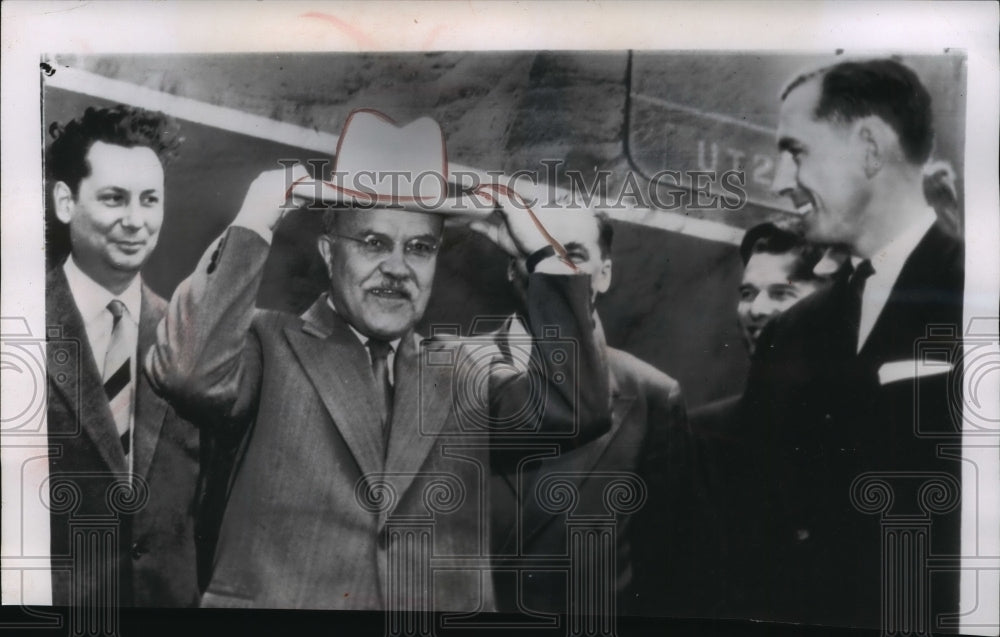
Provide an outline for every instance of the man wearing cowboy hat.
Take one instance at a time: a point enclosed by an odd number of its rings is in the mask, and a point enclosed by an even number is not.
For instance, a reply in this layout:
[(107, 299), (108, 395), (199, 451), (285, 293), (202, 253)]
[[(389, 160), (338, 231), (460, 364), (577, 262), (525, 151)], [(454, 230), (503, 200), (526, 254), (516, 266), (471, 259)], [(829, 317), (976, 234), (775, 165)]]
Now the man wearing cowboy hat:
[[(213, 414), (243, 438), (229, 485), (211, 579), (201, 603), (205, 606), (409, 610), (488, 610), (494, 608), (489, 562), (488, 439), (468, 428), (461, 400), (472, 394), (488, 425), (519, 411), (527, 375), (506, 376), (503, 383), (477, 384), (478, 375), (457, 373), (448, 346), (423, 342), (414, 332), (430, 296), (445, 216), (476, 213), (477, 201), (448, 195), (443, 136), (435, 121), (423, 118), (401, 128), (376, 111), (352, 112), (339, 139), (333, 183), (316, 184), (302, 167), (265, 172), (252, 183), (238, 217), (176, 291), (146, 364), (153, 383), (181, 409)], [(590, 432), (608, 426), (606, 372), (595, 345), (589, 307), (590, 281), (555, 259), (546, 259), (528, 283), (532, 328), (555, 325), (581, 348), (574, 362), (547, 368), (543, 426), (571, 425)], [(316, 198), (316, 187), (335, 208), (325, 213), (325, 232), (317, 241), (331, 280), (330, 288), (301, 316), (253, 308), (273, 233), (289, 199)], [(501, 247), (523, 256), (552, 251), (526, 210), (507, 205), (500, 212), (503, 222)], [(447, 567), (431, 572), (431, 557), (451, 559)], [(492, 200), (479, 214), (494, 212)]]

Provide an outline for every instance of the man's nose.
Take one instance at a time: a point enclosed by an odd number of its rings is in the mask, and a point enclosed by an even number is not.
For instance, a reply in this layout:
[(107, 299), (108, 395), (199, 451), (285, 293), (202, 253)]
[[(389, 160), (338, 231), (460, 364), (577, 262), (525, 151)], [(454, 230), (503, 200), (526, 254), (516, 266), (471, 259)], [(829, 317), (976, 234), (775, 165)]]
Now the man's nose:
[(759, 293), (751, 304), (750, 309), (751, 316), (755, 318), (761, 318), (769, 316), (777, 311), (775, 310), (777, 309), (766, 292)]
[(382, 273), (398, 278), (403, 278), (409, 276), (409, 266), (405, 260), (404, 249), (401, 245), (395, 245), (393, 249), (380, 263), (379, 268)]
[(126, 228), (135, 230), (141, 228), (144, 224), (143, 214), (140, 206), (135, 201), (130, 201), (123, 207), (123, 215), (121, 219), (121, 223)]
[(796, 175), (796, 166), (789, 152), (782, 152), (779, 156), (771, 189), (773, 193), (779, 196), (790, 196), (798, 187)]

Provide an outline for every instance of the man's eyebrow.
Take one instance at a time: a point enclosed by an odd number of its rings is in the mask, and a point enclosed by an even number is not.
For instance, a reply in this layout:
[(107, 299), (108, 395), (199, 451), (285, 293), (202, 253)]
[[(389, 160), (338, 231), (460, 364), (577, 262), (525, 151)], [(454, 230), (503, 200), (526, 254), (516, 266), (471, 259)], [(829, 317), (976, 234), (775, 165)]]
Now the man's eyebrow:
[(563, 245), (567, 251), (571, 249), (583, 251), (585, 253), (589, 255), (589, 251), (585, 245), (581, 243), (577, 242), (570, 242)]
[(439, 237), (433, 234), (429, 233), (418, 235), (408, 238), (407, 241), (408, 242), (416, 240), (421, 240), (426, 241), (435, 242), (439, 241)]

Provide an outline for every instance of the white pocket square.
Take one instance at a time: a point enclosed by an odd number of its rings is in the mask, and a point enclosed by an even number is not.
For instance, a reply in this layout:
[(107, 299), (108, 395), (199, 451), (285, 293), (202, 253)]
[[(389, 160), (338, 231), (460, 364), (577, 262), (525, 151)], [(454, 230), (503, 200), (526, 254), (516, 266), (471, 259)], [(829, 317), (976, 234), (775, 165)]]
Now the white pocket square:
[(952, 370), (954, 366), (951, 362), (936, 360), (903, 360), (884, 363), (878, 370), (879, 385), (885, 385), (892, 382), (907, 379), (914, 379), (947, 373)]

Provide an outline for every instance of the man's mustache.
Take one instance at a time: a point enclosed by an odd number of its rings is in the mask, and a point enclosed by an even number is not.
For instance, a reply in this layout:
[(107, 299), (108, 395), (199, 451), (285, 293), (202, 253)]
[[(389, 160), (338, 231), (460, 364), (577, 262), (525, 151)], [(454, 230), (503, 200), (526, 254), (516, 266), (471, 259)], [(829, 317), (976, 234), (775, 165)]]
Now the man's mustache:
[(399, 281), (386, 280), (366, 288), (366, 292), (372, 293), (378, 291), (385, 291), (399, 295), (408, 300), (412, 300), (413, 296), (413, 292), (408, 287), (405, 282)]

